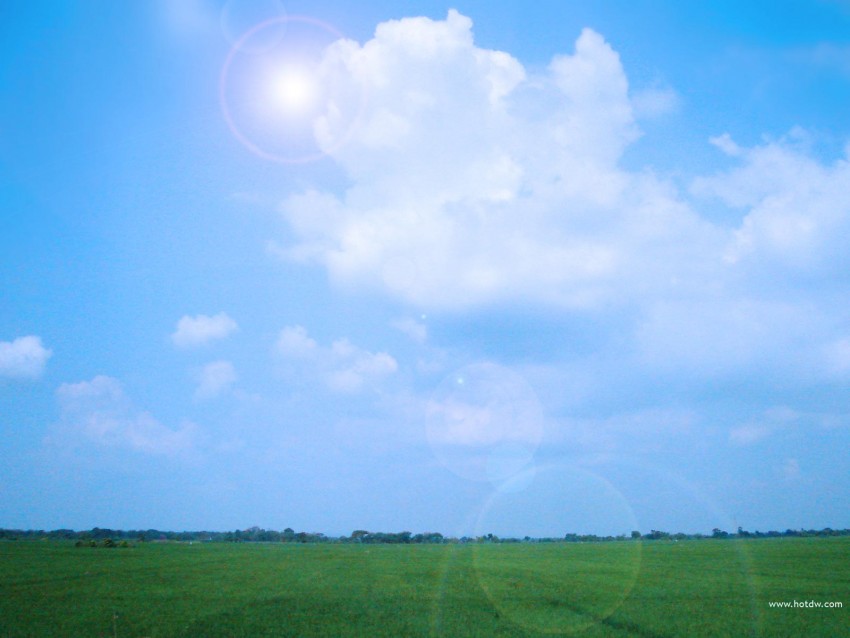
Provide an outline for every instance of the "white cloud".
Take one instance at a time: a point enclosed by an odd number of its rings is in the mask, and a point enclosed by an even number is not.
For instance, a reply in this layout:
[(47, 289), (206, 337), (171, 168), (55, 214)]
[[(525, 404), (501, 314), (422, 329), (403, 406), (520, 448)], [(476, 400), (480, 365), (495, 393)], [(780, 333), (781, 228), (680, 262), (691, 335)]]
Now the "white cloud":
[[(382, 23), (372, 39), (361, 46), (347, 40), (331, 47), (325, 63), (329, 73), (347, 77), (370, 96), (344, 146), (330, 143), (343, 133), (335, 129), (331, 113), (318, 122), (319, 140), (328, 131), (325, 149), (349, 175), (353, 185), (342, 195), (309, 191), (289, 197), (281, 208), (298, 241), (285, 252), (290, 258), (321, 264), (340, 285), (380, 289), (417, 305), (459, 308), (495, 301), (526, 299), (570, 306), (597, 305), (667, 284), (703, 263), (707, 254), (720, 255), (724, 238), (685, 206), (671, 187), (648, 173), (630, 174), (616, 166), (623, 152), (639, 135), (620, 58), (599, 34), (586, 28), (578, 38), (573, 55), (556, 56), (543, 74), (532, 76), (508, 53), (480, 49), (473, 44), (470, 20), (452, 11), (444, 22), (418, 18)], [(355, 108), (341, 101), (332, 105), (329, 112)]]
[(228, 361), (221, 360), (212, 362), (203, 367), (198, 376), (198, 387), (195, 394), (196, 398), (201, 400), (210, 399), (220, 395), (230, 389), (237, 379), (237, 376), (233, 364)]
[(730, 206), (748, 209), (745, 217), (729, 243), (726, 253), (727, 260), (752, 269), (768, 269), (776, 276), (842, 275), (850, 264), (844, 238), (850, 235), (850, 202), (846, 196), (850, 189), (850, 153), (828, 166), (812, 156), (809, 147), (811, 143), (804, 131), (795, 128), (787, 137), (752, 148), (742, 149), (727, 136), (715, 139), (715, 143), (728, 153), (738, 157), (740, 165), (725, 173), (694, 181), (694, 191), (700, 195), (717, 197)]
[(562, 419), (557, 428), (553, 429), (549, 438), (553, 442), (568, 446), (572, 452), (579, 452), (585, 455), (618, 453), (627, 450), (631, 452), (638, 450), (657, 449), (661, 442), (693, 433), (699, 420), (697, 413), (679, 408), (665, 408), (659, 407), (632, 412), (616, 413), (605, 416), (578, 418), (573, 417)]
[(751, 445), (764, 439), (771, 434), (771, 429), (765, 425), (755, 424), (747, 424), (730, 430), (729, 439), (731, 443), (742, 446)]
[(523, 377), (512, 369), (489, 362), (481, 362), (466, 366), (447, 376), (424, 403), (427, 439), (434, 454), (449, 470), (461, 476), (474, 480), (502, 481), (520, 471), (532, 461), (536, 450), (543, 438), (544, 426), (543, 410), (535, 392)]
[(292, 326), (282, 329), (274, 349), (281, 359), (290, 363), (298, 362), (319, 374), (331, 389), (338, 392), (349, 393), (357, 392), (365, 386), (374, 384), (397, 371), (399, 365), (392, 356), (384, 352), (373, 353), (353, 345), (346, 339), (334, 341), (329, 347), (321, 346), (309, 336), (303, 326)]
[(307, 331), (301, 326), (293, 326), (284, 328), (281, 332), (276, 343), (276, 349), (279, 354), (286, 357), (299, 358), (304, 358), (312, 356), (318, 351), (317, 343), (307, 335)]
[(332, 388), (339, 391), (350, 392), (359, 390), (367, 381), (380, 379), (397, 371), (397, 363), (393, 357), (386, 353), (372, 353), (354, 346), (344, 339), (333, 342), (331, 352), (335, 369), (330, 373), (329, 383)]
[[(828, 164), (815, 157), (808, 134), (797, 128), (781, 139), (746, 149), (725, 133), (710, 140), (727, 155), (732, 168), (694, 181), (687, 192), (651, 171), (624, 168), (622, 155), (641, 134), (635, 119), (668, 112), (678, 103), (674, 90), (661, 87), (632, 91), (617, 52), (596, 31), (582, 30), (571, 54), (555, 56), (547, 68), (533, 73), (508, 54), (476, 47), (469, 19), (450, 11), (445, 21), (416, 18), (382, 23), (367, 43), (337, 42), (327, 53), (323, 72), (363, 90), (369, 99), (361, 106), (332, 98), (328, 113), (316, 123), (317, 138), (349, 179), (350, 186), (342, 192), (303, 191), (283, 201), (281, 211), (293, 231), (294, 243), (277, 252), (289, 258), (323, 266), (337, 286), (380, 291), (414, 306), (463, 311), (489, 304), (546, 304), (566, 309), (619, 310), (630, 366), (710, 378), (769, 367), (771, 373), (810, 379), (843, 370), (842, 312), (818, 295), (818, 290), (840, 290), (850, 266), (844, 239), (850, 235), (850, 161), (845, 157)], [(724, 221), (698, 214), (707, 197), (731, 209)], [(409, 321), (395, 326), (416, 338), (419, 328)], [(358, 124), (348, 129), (356, 107)]]
[(41, 376), (48, 360), (52, 355), (52, 351), (43, 346), (39, 336), (23, 336), (9, 342), (0, 342), (0, 378), (4, 377), (28, 379), (35, 379)]
[(56, 391), (62, 414), (62, 421), (66, 434), (78, 434), (99, 445), (161, 455), (173, 455), (189, 450), (195, 445), (198, 435), (197, 426), (188, 422), (175, 429), (165, 426), (148, 413), (137, 409), (126, 395), (120, 382), (112, 377), (100, 375), (89, 381), (62, 384)]
[(408, 317), (391, 322), (392, 327), (405, 334), (417, 343), (423, 344), (427, 341), (428, 333), (427, 326), (423, 323)]
[(222, 312), (214, 316), (198, 315), (194, 317), (184, 316), (178, 321), (175, 332), (171, 336), (172, 341), (177, 347), (185, 348), (203, 345), (215, 340), (223, 339), (239, 329), (237, 323), (225, 313)]
[(812, 308), (784, 301), (766, 301), (735, 297), (724, 291), (715, 295), (706, 293), (701, 297), (648, 305), (637, 324), (634, 337), (639, 363), (660, 371), (698, 373), (706, 378), (745, 370), (752, 371), (764, 365), (776, 366), (792, 352), (799, 365), (808, 364), (808, 359), (815, 359), (821, 356), (811, 342), (828, 327)]

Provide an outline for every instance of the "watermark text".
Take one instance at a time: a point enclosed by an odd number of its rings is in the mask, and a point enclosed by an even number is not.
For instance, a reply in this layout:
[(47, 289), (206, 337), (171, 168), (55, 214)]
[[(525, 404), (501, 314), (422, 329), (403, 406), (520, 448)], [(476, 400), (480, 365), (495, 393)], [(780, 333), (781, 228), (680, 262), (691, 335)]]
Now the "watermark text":
[(826, 601), (804, 600), (795, 600), (791, 601), (769, 601), (767, 605), (771, 608), (793, 608), (797, 609), (806, 608), (843, 608), (843, 603), (840, 601)]

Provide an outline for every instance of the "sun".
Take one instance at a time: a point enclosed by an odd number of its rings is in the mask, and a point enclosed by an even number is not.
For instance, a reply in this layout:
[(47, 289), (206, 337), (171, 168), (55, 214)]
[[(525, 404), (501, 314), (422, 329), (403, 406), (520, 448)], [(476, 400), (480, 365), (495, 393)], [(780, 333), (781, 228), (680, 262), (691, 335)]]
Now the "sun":
[(313, 76), (305, 70), (300, 68), (285, 68), (274, 71), (269, 81), (269, 94), (274, 106), (290, 116), (304, 116), (314, 109), (318, 96), (318, 90), (317, 83)]

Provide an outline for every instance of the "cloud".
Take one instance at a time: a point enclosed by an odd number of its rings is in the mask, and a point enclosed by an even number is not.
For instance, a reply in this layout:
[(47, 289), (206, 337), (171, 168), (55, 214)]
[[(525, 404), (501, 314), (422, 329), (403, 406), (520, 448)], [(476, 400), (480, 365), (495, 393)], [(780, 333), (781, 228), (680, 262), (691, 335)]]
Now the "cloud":
[(769, 271), (772, 277), (791, 277), (797, 280), (814, 277), (825, 278), (845, 277), (850, 261), (843, 238), (850, 234), (850, 202), (845, 195), (850, 189), (850, 147), (845, 155), (831, 164), (825, 164), (814, 157), (810, 151), (811, 142), (806, 132), (796, 128), (786, 137), (751, 148), (740, 148), (728, 135), (715, 139), (718, 146), (738, 159), (739, 164), (731, 170), (714, 176), (695, 180), (693, 189), (698, 195), (715, 197), (730, 206), (746, 209), (746, 213), (740, 226), (731, 237), (725, 255), (727, 260), (751, 271)]
[(800, 368), (812, 366), (812, 361), (823, 357), (816, 345), (818, 336), (829, 330), (828, 325), (813, 308), (784, 300), (764, 300), (732, 295), (725, 292), (713, 295), (706, 293), (701, 297), (659, 302), (646, 307), (637, 323), (634, 336), (638, 363), (650, 369), (665, 372), (698, 374), (710, 378), (771, 367), (775, 369), (792, 354)]
[(61, 384), (56, 393), (62, 414), (61, 425), (65, 435), (79, 435), (103, 447), (122, 448), (138, 452), (170, 456), (187, 451), (194, 447), (198, 437), (198, 427), (191, 423), (184, 423), (177, 430), (165, 426), (148, 413), (137, 409), (126, 395), (120, 382), (112, 377), (100, 375), (89, 381)]
[(736, 445), (743, 446), (752, 445), (780, 432), (801, 423), (805, 423), (811, 426), (818, 425), (823, 428), (826, 423), (833, 419), (833, 415), (809, 414), (804, 414), (787, 406), (777, 406), (768, 409), (756, 420), (732, 429), (729, 435), (729, 441)]
[(624, 150), (640, 135), (620, 58), (600, 34), (586, 28), (576, 41), (574, 54), (556, 56), (542, 73), (531, 74), (510, 54), (475, 47), (469, 19), (451, 10), (444, 21), (414, 18), (383, 23), (365, 45), (344, 41), (331, 46), (325, 60), (326, 71), (360, 87), (369, 97), (344, 145), (332, 144), (342, 134), (332, 113), (354, 108), (353, 104), (331, 102), (328, 113), (317, 122), (317, 138), (353, 183), (343, 194), (307, 190), (287, 198), (281, 209), (297, 240), (283, 252), (288, 258), (323, 265), (333, 280), (342, 286), (377, 289), (415, 305), (459, 309), (495, 302), (527, 300), (570, 307), (587, 307), (624, 299), (685, 276), (722, 247), (723, 237), (682, 203), (671, 186), (647, 172), (629, 173), (617, 167)]
[(771, 429), (764, 425), (752, 424), (748, 424), (730, 430), (729, 439), (731, 443), (742, 446), (751, 445), (764, 439), (771, 434)]
[(425, 324), (408, 317), (391, 322), (391, 326), (408, 336), (417, 343), (422, 344), (427, 341), (428, 333), (427, 327)]
[(281, 360), (306, 367), (321, 376), (328, 387), (337, 392), (348, 393), (358, 392), (368, 385), (373, 385), (397, 371), (399, 365), (392, 356), (384, 352), (373, 353), (353, 345), (346, 339), (335, 340), (329, 347), (321, 346), (309, 336), (303, 326), (290, 326), (282, 330), (275, 345), (275, 350)]
[(218, 360), (210, 363), (203, 367), (198, 374), (198, 387), (195, 393), (196, 399), (205, 400), (215, 398), (230, 389), (237, 379), (237, 376), (233, 365), (230, 361)]
[(500, 482), (518, 473), (530, 463), (543, 438), (544, 428), (544, 414), (537, 395), (522, 375), (507, 367), (486, 361), (468, 365), (447, 376), (424, 403), (427, 440), (435, 456), (446, 468), (464, 478)]
[(237, 323), (225, 313), (222, 312), (214, 316), (198, 315), (194, 317), (184, 316), (178, 321), (175, 332), (170, 336), (174, 345), (180, 348), (186, 348), (204, 345), (214, 340), (223, 339), (239, 329)]
[(0, 378), (37, 379), (43, 374), (47, 361), (52, 355), (52, 351), (43, 346), (39, 336), (23, 336), (9, 342), (0, 342)]
[[(673, 110), (679, 101), (674, 90), (661, 86), (632, 90), (616, 50), (595, 30), (581, 31), (570, 54), (556, 55), (544, 70), (529, 70), (508, 53), (483, 49), (474, 43), (471, 20), (451, 10), (445, 20), (412, 18), (382, 23), (367, 42), (338, 41), (327, 50), (323, 72), (369, 95), (363, 107), (331, 98), (327, 113), (316, 122), (317, 140), (348, 177), (348, 187), (335, 191), (309, 189), (290, 195), (280, 208), (291, 229), (291, 243), (277, 252), (286, 258), (323, 267), (338, 287), (379, 292), (411, 306), (461, 314), (495, 307), (556, 308), (567, 316), (590, 311), (609, 318), (610, 340), (617, 343), (616, 375), (642, 379), (647, 372), (709, 380), (765, 370), (772, 380), (811, 382), (846, 373), (846, 316), (835, 301), (848, 282), (850, 255), (842, 239), (850, 235), (850, 152), (830, 163), (814, 154), (812, 138), (801, 129), (748, 148), (722, 133), (708, 140), (727, 156), (727, 168), (681, 185), (650, 170), (624, 167), (623, 155), (642, 134), (637, 120)], [(394, 325), (417, 339), (416, 323)]]
[(319, 350), (316, 342), (307, 335), (307, 331), (301, 326), (292, 326), (281, 329), (276, 345), (276, 349), (279, 354), (285, 357), (294, 358), (306, 358), (314, 356)]

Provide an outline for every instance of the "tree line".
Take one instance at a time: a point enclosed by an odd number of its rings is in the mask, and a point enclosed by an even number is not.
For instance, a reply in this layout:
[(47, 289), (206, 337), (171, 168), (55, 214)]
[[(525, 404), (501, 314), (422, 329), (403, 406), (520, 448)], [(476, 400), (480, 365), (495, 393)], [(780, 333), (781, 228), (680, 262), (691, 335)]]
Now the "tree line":
[(95, 527), (90, 530), (77, 531), (69, 529), (39, 530), (0, 529), (0, 540), (64, 540), (83, 541), (80, 546), (109, 542), (155, 542), (169, 541), (192, 542), (345, 543), (368, 544), (432, 544), (455, 543), (518, 543), (577, 542), (656, 541), (671, 541), (713, 539), (850, 536), (850, 529), (808, 529), (777, 531), (748, 531), (738, 527), (737, 531), (731, 533), (716, 527), (710, 534), (670, 532), (651, 530), (648, 534), (633, 530), (629, 535), (605, 536), (586, 534), (568, 533), (561, 537), (499, 537), (491, 533), (479, 536), (449, 537), (437, 532), (412, 533), (408, 531), (393, 533), (356, 530), (350, 534), (334, 537), (314, 532), (296, 532), (290, 527), (282, 531), (268, 530), (254, 526), (244, 530), (224, 531), (165, 531), (153, 529), (141, 530), (119, 530)]

